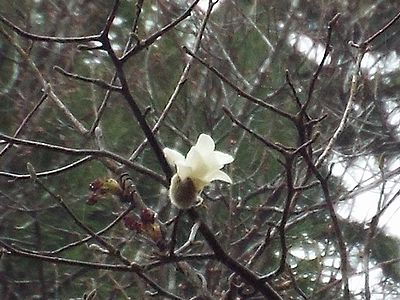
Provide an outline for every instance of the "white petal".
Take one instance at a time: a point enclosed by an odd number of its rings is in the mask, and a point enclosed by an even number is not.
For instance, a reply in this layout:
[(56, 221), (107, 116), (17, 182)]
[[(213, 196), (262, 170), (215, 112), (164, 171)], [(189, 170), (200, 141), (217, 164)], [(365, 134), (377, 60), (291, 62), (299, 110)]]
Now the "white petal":
[(234, 159), (233, 156), (230, 155), (219, 151), (214, 151), (213, 154), (218, 162), (219, 164), (223, 165), (231, 163)]
[(207, 178), (206, 178), (208, 182), (215, 181), (213, 180), (218, 180), (223, 181), (228, 183), (232, 183), (232, 179), (224, 172), (220, 170), (217, 170), (211, 173), (207, 174)]
[(215, 144), (213, 140), (209, 135), (205, 134), (201, 134), (198, 139), (196, 145), (193, 147), (195, 148), (202, 154), (210, 153), (210, 152), (214, 151), (215, 147)]
[(186, 179), (188, 177), (192, 177), (193, 170), (192, 170), (191, 166), (187, 165), (184, 161), (181, 161), (177, 163), (177, 173), (179, 177), (182, 181)]
[(186, 156), (186, 163), (191, 166), (193, 166), (193, 167), (204, 163), (202, 157), (199, 152), (195, 147), (192, 147), (189, 151)]
[[(204, 157), (200, 154), (196, 148), (192, 147), (192, 148), (187, 155), (186, 162), (186, 164), (192, 168), (192, 173), (189, 177), (196, 178), (202, 178), (207, 175), (208, 172), (209, 174), (210, 165), (209, 167), (209, 162), (204, 160)], [(219, 169), (214, 167), (213, 167), (212, 169)]]
[(175, 150), (168, 148), (164, 148), (163, 151), (166, 158), (166, 159), (170, 165), (174, 166), (180, 161), (184, 161), (185, 159), (185, 158), (182, 154)]

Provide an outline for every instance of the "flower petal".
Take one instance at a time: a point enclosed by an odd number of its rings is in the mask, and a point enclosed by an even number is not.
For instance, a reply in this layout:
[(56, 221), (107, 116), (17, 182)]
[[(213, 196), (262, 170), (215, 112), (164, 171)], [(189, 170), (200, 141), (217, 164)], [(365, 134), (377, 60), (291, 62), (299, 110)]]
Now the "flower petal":
[(205, 161), (203, 156), (199, 153), (198, 149), (192, 147), (190, 151), (188, 152), (186, 160), (186, 164), (192, 168), (192, 173), (189, 177), (196, 178), (202, 178), (207, 175), (207, 174), (211, 168), (211, 170), (218, 169), (213, 166), (210, 166), (209, 161)]
[(177, 151), (169, 148), (164, 148), (164, 153), (169, 163), (175, 165), (177, 170), (177, 175), (182, 182), (188, 178), (193, 182), (196, 192), (201, 192), (201, 190), (213, 180), (218, 180), (230, 183), (232, 183), (232, 179), (224, 172), (220, 170), (225, 164), (231, 163), (234, 159), (231, 155), (220, 151), (215, 151), (215, 144), (212, 138), (206, 134), (200, 134), (196, 143), (190, 150), (185, 157)]
[(201, 134), (198, 138), (196, 145), (193, 147), (195, 148), (202, 154), (210, 153), (210, 152), (214, 151), (215, 147), (215, 144), (213, 140), (209, 135), (205, 134)]
[(178, 162), (176, 166), (177, 166), (177, 173), (179, 177), (182, 181), (186, 179), (188, 177), (192, 177), (192, 175), (193, 171), (191, 166), (186, 164), (184, 161), (179, 161), (181, 162)]
[(180, 161), (184, 161), (185, 159), (185, 157), (179, 152), (175, 150), (168, 148), (164, 148), (163, 151), (166, 158), (166, 159), (170, 165), (174, 166)]
[(214, 151), (213, 154), (216, 159), (220, 165), (221, 163), (222, 167), (223, 165), (231, 163), (234, 159), (233, 156), (229, 155), (229, 154), (218, 151)]
[(214, 172), (207, 174), (207, 176), (206, 180), (209, 182), (216, 180), (218, 180), (223, 181), (228, 183), (232, 183), (232, 179), (224, 172), (220, 170), (215, 170)]

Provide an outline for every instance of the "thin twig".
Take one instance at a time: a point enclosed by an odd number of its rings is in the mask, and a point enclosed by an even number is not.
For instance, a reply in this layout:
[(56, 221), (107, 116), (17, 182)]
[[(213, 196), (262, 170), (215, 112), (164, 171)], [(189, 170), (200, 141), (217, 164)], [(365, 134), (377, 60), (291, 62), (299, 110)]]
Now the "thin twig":
[[(89, 131), (88, 136), (92, 135), (99, 124), (102, 117), (105, 111), (106, 106), (109, 100), (111, 95), (111, 91), (107, 90), (99, 107), (96, 114), (96, 117), (92, 124)], [(124, 54), (128, 52), (128, 51), (131, 47), (134, 41), (137, 37), (135, 35), (137, 29), (139, 16), (141, 12), (142, 5), (144, 0), (139, 0), (136, 5), (137, 9), (136, 13), (136, 17), (133, 25), (131, 31), (132, 33), (127, 42), (124, 48), (123, 54), (124, 52)], [(109, 83), (110, 85), (114, 85), (116, 81), (117, 77), (117, 73), (115, 71)]]
[(190, 217), (193, 222), (199, 222), (199, 230), (215, 254), (216, 259), (233, 271), (240, 275), (242, 279), (250, 285), (268, 299), (273, 300), (282, 300), (279, 294), (264, 280), (256, 275), (250, 270), (241, 264), (226, 253), (221, 246), (210, 229), (205, 223), (201, 221), (199, 216), (195, 209), (192, 208), (187, 211), (188, 216)]
[(353, 73), (352, 78), (349, 98), (346, 107), (339, 124), (324, 150), (317, 160), (315, 164), (317, 168), (321, 165), (330, 153), (336, 141), (345, 128), (349, 116), (352, 109), (354, 100), (356, 95), (358, 86), (359, 74), (361, 66), (361, 62), (365, 53), (365, 49), (360, 49), (359, 53), (358, 53)]
[(76, 37), (55, 37), (39, 35), (27, 32), (22, 29), (4, 17), (0, 15), (0, 21), (2, 22), (23, 38), (35, 41), (47, 42), (66, 43), (79, 43), (86, 42), (97, 41), (99, 37), (99, 35), (95, 35)]
[(39, 186), (55, 199), (56, 199), (61, 206), (67, 214), (74, 222), (78, 227), (82, 229), (91, 236), (95, 240), (100, 244), (106, 248), (112, 256), (116, 256), (126, 265), (131, 265), (131, 262), (121, 255), (120, 251), (118, 250), (99, 235), (98, 235), (81, 221), (79, 219), (68, 206), (64, 201), (62, 197), (52, 192), (40, 179), (36, 178), (35, 181)]
[(175, 20), (165, 26), (158, 31), (154, 33), (150, 36), (144, 40), (139, 42), (138, 44), (125, 54), (120, 59), (122, 63), (126, 62), (130, 57), (142, 50), (145, 49), (155, 42), (158, 38), (162, 36), (167, 32), (172, 29), (181, 22), (191, 15), (192, 10), (196, 6), (199, 1), (200, 0), (195, 0), (182, 15), (181, 15)]
[[(26, 125), (30, 120), (45, 100), (47, 98), (48, 94), (46, 93), (44, 94), (43, 94), (41, 98), (37, 104), (34, 107), (27, 115), (23, 120), (15, 132), (14, 131), (13, 137), (18, 137), (21, 132)], [(2, 157), (8, 150), (12, 145), (13, 144), (9, 143), (0, 151), (0, 157)]]
[(33, 71), (36, 77), (40, 82), (42, 86), (44, 93), (48, 94), (49, 98), (55, 103), (57, 107), (63, 114), (81, 134), (86, 134), (87, 130), (83, 124), (78, 120), (66, 106), (55, 93), (50, 83), (44, 76), (36, 65), (31, 58), (31, 56), (20, 47), (8, 33), (4, 31), (2, 27), (0, 27), (0, 32), (6, 39), (17, 51), (23, 59), (30, 67)]
[(327, 58), (332, 49), (331, 42), (332, 31), (338, 20), (341, 15), (342, 14), (338, 13), (328, 22), (328, 31), (326, 41), (325, 49), (322, 60), (321, 61), (317, 69), (313, 75), (309, 88), (308, 93), (307, 99), (302, 109), (303, 113), (307, 108), (311, 101), (315, 86), (315, 84), (321, 72)]
[[(67, 250), (83, 244), (93, 239), (93, 235), (90, 235), (82, 239), (63, 246), (55, 250), (51, 251), (44, 252), (44, 254), (54, 255), (58, 254)], [(134, 209), (134, 205), (132, 203), (129, 207), (116, 218), (112, 222), (102, 229), (96, 232), (95, 234), (99, 236), (102, 235), (107, 232), (120, 222), (120, 221)]]
[(287, 262), (288, 249), (286, 241), (286, 226), (289, 219), (290, 213), (292, 206), (291, 204), (293, 200), (293, 198), (296, 193), (294, 189), (293, 174), (293, 161), (294, 157), (291, 155), (287, 155), (284, 165), (286, 172), (286, 187), (287, 191), (286, 194), (286, 198), (284, 208), (280, 222), (278, 227), (280, 240), (281, 251), (280, 255), (281, 255), (280, 263), (278, 269), (274, 272), (274, 276), (278, 275), (284, 272), (285, 268), (286, 268)]
[(98, 269), (119, 271), (128, 272), (136, 272), (141, 271), (141, 267), (137, 264), (133, 263), (129, 266), (126, 265), (110, 264), (97, 263), (93, 262), (82, 261), (71, 259), (63, 258), (35, 253), (28, 251), (18, 249), (14, 246), (9, 245), (0, 239), (0, 244), (6, 251), (3, 250), (3, 253), (15, 256), (37, 259), (48, 262), (58, 264), (63, 264), (67, 265), (84, 267), (88, 267), (92, 269)]
[(166, 176), (168, 183), (173, 174), (172, 170), (165, 157), (158, 141), (148, 124), (137, 102), (133, 96), (130, 90), (129, 84), (123, 69), (123, 61), (119, 59), (114, 51), (110, 41), (107, 35), (101, 35), (101, 41), (103, 45), (103, 50), (105, 50), (110, 58), (115, 67), (116, 73), (121, 85), (121, 93), (126, 101), (139, 125), (147, 139), (160, 165), (162, 170)]
[(68, 77), (86, 82), (94, 84), (100, 87), (108, 90), (117, 91), (117, 92), (121, 91), (121, 87), (110, 84), (104, 81), (99, 79), (86, 77), (76, 74), (69, 72), (58, 66), (54, 66), (53, 69), (58, 72)]
[(349, 277), (349, 266), (347, 250), (346, 245), (339, 221), (335, 209), (334, 203), (331, 197), (328, 183), (327, 178), (323, 177), (318, 169), (317, 164), (314, 164), (310, 159), (306, 151), (303, 151), (303, 156), (307, 164), (321, 185), (322, 191), (325, 199), (332, 223), (336, 238), (339, 250), (340, 259), (341, 267), (341, 273), (343, 285), (344, 293), (344, 299), (350, 300)]
[[(189, 72), (193, 63), (193, 59), (190, 58), (185, 67), (172, 94), (168, 100), (163, 110), (156, 123), (152, 129), (153, 134), (156, 134), (160, 128), (162, 123), (167, 116), (172, 106), (175, 102), (179, 93), (183, 87), (187, 80)], [(196, 38), (195, 44), (193, 48), (193, 52), (196, 53), (200, 47), (201, 41), (214, 4), (209, 6), (209, 7), (204, 18), (199, 31)], [(143, 150), (147, 143), (147, 138), (137, 147), (130, 157), (129, 160), (133, 161), (138, 157)]]
[(189, 261), (210, 260), (215, 259), (215, 254), (213, 253), (198, 253), (200, 254), (195, 253), (195, 254), (176, 255), (170, 256), (163, 256), (153, 262), (151, 262), (142, 266), (143, 270), (149, 271), (159, 267), (170, 263), (174, 263), (182, 261)]
[(0, 137), (10, 143), (33, 147), (41, 149), (45, 149), (66, 154), (76, 156), (81, 156), (86, 155), (93, 156), (97, 158), (108, 158), (120, 163), (127, 167), (131, 168), (140, 173), (145, 174), (166, 186), (167, 184), (164, 177), (155, 172), (136, 163), (130, 161), (115, 153), (105, 150), (77, 149), (39, 142), (16, 138), (0, 133)]
[(274, 143), (261, 136), (245, 125), (236, 118), (233, 114), (227, 107), (223, 107), (223, 109), (225, 113), (232, 121), (234, 123), (244, 130), (249, 133), (258, 140), (260, 141), (266, 146), (272, 149), (277, 151), (282, 154), (286, 154), (287, 152), (286, 150)]
[[(66, 165), (58, 168), (46, 171), (38, 172), (36, 174), (37, 177), (48, 177), (53, 175), (57, 175), (70, 170), (81, 165), (82, 164), (90, 161), (95, 158), (92, 156), (87, 156), (83, 158)], [(30, 174), (17, 174), (8, 172), (4, 172), (0, 171), (0, 176), (12, 179), (28, 179), (31, 177)]]
[(363, 42), (362, 43), (362, 44), (364, 48), (368, 45), (372, 43), (376, 38), (382, 34), (392, 26), (400, 17), (400, 10), (390, 21), (375, 33)]
[[(113, 6), (112, 7), (107, 17), (107, 21), (105, 23), (102, 31), (101, 32), (100, 36), (108, 36), (109, 33), (113, 22), (115, 18), (120, 4), (120, 0), (114, 0)], [(101, 37), (100, 38), (101, 40)]]
[(56, 257), (52, 256), (33, 253), (26, 251), (18, 249), (0, 240), (0, 245), (6, 250), (2, 250), (2, 253), (7, 255), (23, 257), (42, 261), (46, 261), (57, 265), (62, 264), (72, 266), (77, 266), (92, 269), (107, 270), (111, 271), (128, 272), (132, 272), (136, 274), (141, 278), (153, 288), (161, 295), (165, 296), (171, 299), (184, 300), (184, 299), (173, 294), (167, 291), (146, 275), (142, 270), (141, 266), (135, 263), (128, 266), (127, 265), (109, 264), (92, 262)]
[(294, 116), (281, 110), (274, 106), (262, 100), (243, 91), (243, 90), (233, 83), (224, 75), (214, 67), (209, 64), (204, 60), (190, 50), (184, 46), (183, 48), (186, 53), (194, 58), (211, 71), (219, 78), (225, 83), (227, 84), (241, 96), (250, 101), (260, 106), (268, 109), (290, 120), (294, 120)]

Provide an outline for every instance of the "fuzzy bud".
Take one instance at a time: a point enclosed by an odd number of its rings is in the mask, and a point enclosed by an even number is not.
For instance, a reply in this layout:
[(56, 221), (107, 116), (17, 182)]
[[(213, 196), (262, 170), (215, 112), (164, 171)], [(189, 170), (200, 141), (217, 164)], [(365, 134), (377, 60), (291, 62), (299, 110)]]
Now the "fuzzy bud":
[(169, 196), (173, 205), (174, 205), (180, 209), (188, 209), (196, 204), (198, 194), (196, 190), (195, 186), (193, 182), (189, 177), (182, 181), (179, 177), (177, 173), (171, 178), (171, 184), (169, 192)]

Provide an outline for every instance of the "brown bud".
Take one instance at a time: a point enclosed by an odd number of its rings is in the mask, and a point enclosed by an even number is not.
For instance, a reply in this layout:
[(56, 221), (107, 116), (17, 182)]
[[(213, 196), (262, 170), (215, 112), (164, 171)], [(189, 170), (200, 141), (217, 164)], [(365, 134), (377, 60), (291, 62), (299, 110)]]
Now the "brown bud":
[(193, 206), (194, 206), (197, 200), (198, 193), (197, 192), (194, 184), (191, 178), (187, 178), (182, 181), (176, 173), (172, 178), (169, 192), (169, 196), (172, 203), (173, 204), (180, 209), (188, 209)]

